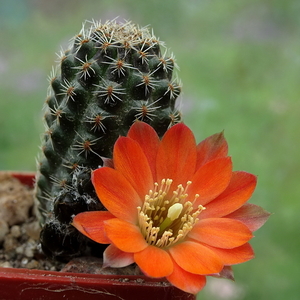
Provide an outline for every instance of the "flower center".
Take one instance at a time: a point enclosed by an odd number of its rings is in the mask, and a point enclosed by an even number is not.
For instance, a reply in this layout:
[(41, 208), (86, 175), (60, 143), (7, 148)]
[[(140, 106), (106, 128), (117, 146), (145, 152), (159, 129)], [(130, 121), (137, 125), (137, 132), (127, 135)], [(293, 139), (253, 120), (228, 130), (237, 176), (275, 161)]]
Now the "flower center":
[(186, 201), (188, 188), (191, 183), (189, 180), (184, 188), (182, 184), (178, 185), (176, 190), (170, 193), (170, 188), (172, 183), (172, 179), (163, 179), (160, 185), (157, 183), (154, 184), (154, 190), (150, 190), (149, 193), (145, 197), (143, 207), (138, 207), (139, 225), (141, 232), (148, 244), (163, 248), (168, 247), (182, 240), (194, 226), (199, 219), (196, 217), (206, 208), (200, 205), (195, 209), (192, 205), (199, 196), (197, 193), (195, 196), (193, 202)]

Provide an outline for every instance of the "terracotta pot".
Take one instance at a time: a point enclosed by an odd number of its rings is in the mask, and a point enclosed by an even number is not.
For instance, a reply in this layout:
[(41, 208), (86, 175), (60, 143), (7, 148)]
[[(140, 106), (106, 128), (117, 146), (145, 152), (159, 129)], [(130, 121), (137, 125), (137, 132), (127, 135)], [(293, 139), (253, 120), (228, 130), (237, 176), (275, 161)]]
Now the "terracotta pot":
[[(0, 299), (10, 300), (23, 299), (21, 300), (50, 299), (63, 299), (82, 300), (86, 298), (90, 300), (105, 300), (133, 300), (137, 299), (141, 300), (170, 300), (174, 299), (189, 300), (195, 300), (196, 296), (182, 291), (169, 284), (167, 281), (160, 279), (154, 279), (143, 276), (107, 275), (100, 275), (76, 273), (69, 273), (48, 271), (27, 269), (9, 268), (0, 268)], [(18, 179), (24, 184), (32, 187), (34, 183), (35, 173), (15, 173), (11, 174)]]

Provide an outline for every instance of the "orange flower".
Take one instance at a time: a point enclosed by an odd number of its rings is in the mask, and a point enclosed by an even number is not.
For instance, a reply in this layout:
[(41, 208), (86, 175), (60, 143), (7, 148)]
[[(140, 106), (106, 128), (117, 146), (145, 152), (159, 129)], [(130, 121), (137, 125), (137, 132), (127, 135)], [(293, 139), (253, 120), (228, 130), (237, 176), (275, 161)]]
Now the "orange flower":
[(104, 253), (104, 266), (123, 267), (135, 262), (146, 275), (152, 277), (165, 277), (175, 286), (187, 292), (195, 294), (204, 287), (207, 275), (231, 278), (232, 274), (230, 266), (250, 260), (255, 255), (248, 241), (253, 237), (252, 232), (264, 224), (270, 214), (258, 206), (244, 203), (251, 197), (256, 185), (256, 177), (252, 174), (240, 171), (233, 172), (231, 159), (227, 154), (227, 143), (222, 133), (209, 137), (197, 145), (193, 133), (185, 124), (178, 124), (170, 128), (160, 140), (153, 128), (145, 123), (137, 121), (129, 130), (127, 137), (120, 137), (115, 144), (113, 154), (113, 167), (101, 167), (93, 172), (92, 181), (98, 196), (108, 211), (83, 212), (74, 217), (73, 224), (80, 232), (98, 243), (110, 244)]

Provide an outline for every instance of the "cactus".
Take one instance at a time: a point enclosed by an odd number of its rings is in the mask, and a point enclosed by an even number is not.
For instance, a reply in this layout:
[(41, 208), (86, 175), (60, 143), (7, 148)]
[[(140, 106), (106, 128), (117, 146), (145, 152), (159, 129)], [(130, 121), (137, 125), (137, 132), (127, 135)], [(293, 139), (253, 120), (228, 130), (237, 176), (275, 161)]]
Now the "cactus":
[(59, 54), (59, 66), (51, 73), (45, 116), (46, 130), (42, 146), (42, 151), (36, 183), (36, 197), (39, 202), (42, 223), (41, 240), (42, 249), (50, 257), (61, 260), (88, 253), (101, 252), (70, 224), (74, 215), (83, 211), (105, 209), (97, 198), (90, 180), (91, 171), (103, 165), (103, 157), (111, 158), (113, 146), (118, 137), (126, 134), (130, 126), (138, 119), (150, 124), (161, 137), (170, 126), (181, 121), (181, 114), (174, 105), (181, 89), (177, 79), (172, 79), (173, 71), (176, 66), (173, 55), (168, 56), (165, 46), (146, 27), (140, 28), (130, 22), (120, 23), (114, 20), (105, 22), (90, 22), (90, 29), (85, 22), (79, 34), (75, 36), (69, 49)]

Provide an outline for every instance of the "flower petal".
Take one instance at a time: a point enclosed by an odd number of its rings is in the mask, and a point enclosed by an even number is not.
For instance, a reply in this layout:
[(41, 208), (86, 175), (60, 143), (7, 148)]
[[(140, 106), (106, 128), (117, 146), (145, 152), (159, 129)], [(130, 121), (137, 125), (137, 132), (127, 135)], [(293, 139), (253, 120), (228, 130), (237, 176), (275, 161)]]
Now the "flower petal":
[(253, 232), (257, 230), (262, 226), (263, 226), (271, 214), (265, 210), (261, 207), (253, 204), (246, 203), (240, 208), (234, 212), (225, 217), (230, 218), (238, 220), (245, 224), (249, 229)]
[(196, 156), (196, 144), (194, 136), (191, 130), (185, 125), (181, 123), (175, 125), (168, 130), (163, 137), (160, 146), (158, 150), (156, 166), (157, 168), (157, 180), (159, 184), (162, 179), (168, 179), (168, 178), (173, 180), (173, 186), (177, 187), (177, 185), (181, 184), (185, 185), (187, 181), (191, 180), (192, 176), (195, 172)]
[(110, 212), (106, 211), (88, 211), (90, 212), (85, 212), (77, 214), (73, 219), (72, 225), (83, 234), (90, 238), (98, 243), (104, 244), (108, 244), (111, 242), (108, 238), (105, 232), (104, 227), (104, 221), (115, 218)]
[(171, 274), (173, 270), (173, 264), (170, 255), (164, 250), (160, 248), (150, 245), (142, 251), (137, 253), (134, 253), (134, 257), (135, 261), (140, 268), (147, 276), (154, 277), (158, 278), (167, 276)]
[(106, 268), (104, 267), (120, 268), (125, 267), (133, 263), (134, 263), (134, 258), (133, 253), (124, 252), (122, 251), (112, 244), (105, 249), (105, 250), (103, 254), (103, 267)]
[(192, 183), (189, 187), (188, 192), (190, 201), (193, 201), (195, 195), (198, 194), (199, 196), (196, 201), (194, 207), (200, 205), (204, 205), (222, 193), (228, 185), (231, 179), (232, 173), (232, 163), (230, 157), (216, 159), (207, 163), (198, 169), (192, 179), (191, 178)]
[(201, 290), (202, 290), (206, 283), (206, 277), (202, 275), (194, 274), (191, 273), (184, 270), (173, 260), (173, 271), (171, 275), (167, 276), (167, 280), (175, 286), (180, 289), (188, 293), (195, 294), (196, 294)]
[(121, 173), (113, 169), (107, 167), (103, 167), (96, 170), (92, 172), (92, 181), (96, 191), (97, 195), (107, 210), (111, 212), (114, 216), (129, 222), (135, 223), (137, 220), (137, 207), (142, 205), (142, 201), (137, 193), (131, 185), (125, 178)]
[(208, 274), (217, 273), (221, 271), (223, 267), (223, 263), (216, 253), (207, 247), (199, 243), (192, 241), (186, 241), (179, 244), (175, 245), (168, 250), (172, 257), (181, 268), (188, 272), (196, 274), (204, 275)]
[(223, 132), (212, 135), (201, 142), (197, 145), (197, 160), (196, 169), (208, 162), (217, 158), (226, 157), (228, 153), (228, 145), (226, 140), (225, 140)]
[(144, 122), (136, 121), (130, 128), (128, 132), (127, 137), (128, 137), (138, 142), (143, 151), (146, 156), (147, 159), (154, 178), (156, 178), (156, 158), (158, 149), (160, 142), (160, 140), (155, 130), (151, 126)]
[(207, 244), (215, 247), (229, 249), (237, 247), (242, 245), (249, 241), (252, 237), (252, 234), (248, 227), (240, 221), (227, 218), (210, 218), (208, 219), (203, 219), (198, 221), (193, 228), (189, 233), (189, 237), (195, 239), (199, 242)]
[(205, 205), (206, 209), (201, 213), (200, 217), (203, 218), (221, 217), (226, 215), (236, 210), (242, 206), (251, 196), (255, 188), (257, 180), (256, 176), (252, 174), (240, 171), (232, 172), (232, 177), (230, 182), (228, 186), (223, 193), (222, 193), (215, 199), (207, 204)]
[(148, 245), (141, 233), (138, 227), (128, 222), (115, 218), (105, 222), (105, 230), (108, 237), (114, 245), (122, 251), (127, 252), (132, 252), (132, 253), (141, 251), (145, 249)]
[(225, 266), (226, 265), (232, 265), (246, 262), (254, 258), (254, 252), (250, 244), (249, 243), (245, 243), (244, 245), (231, 249), (222, 249), (214, 247), (212, 247), (206, 246), (208, 247), (216, 253), (221, 259)]
[(145, 196), (153, 186), (153, 179), (151, 170), (146, 157), (142, 149), (137, 142), (129, 138), (125, 137), (120, 137), (116, 142), (114, 148), (113, 154), (114, 168), (118, 171), (122, 173), (139, 195), (142, 200)]

